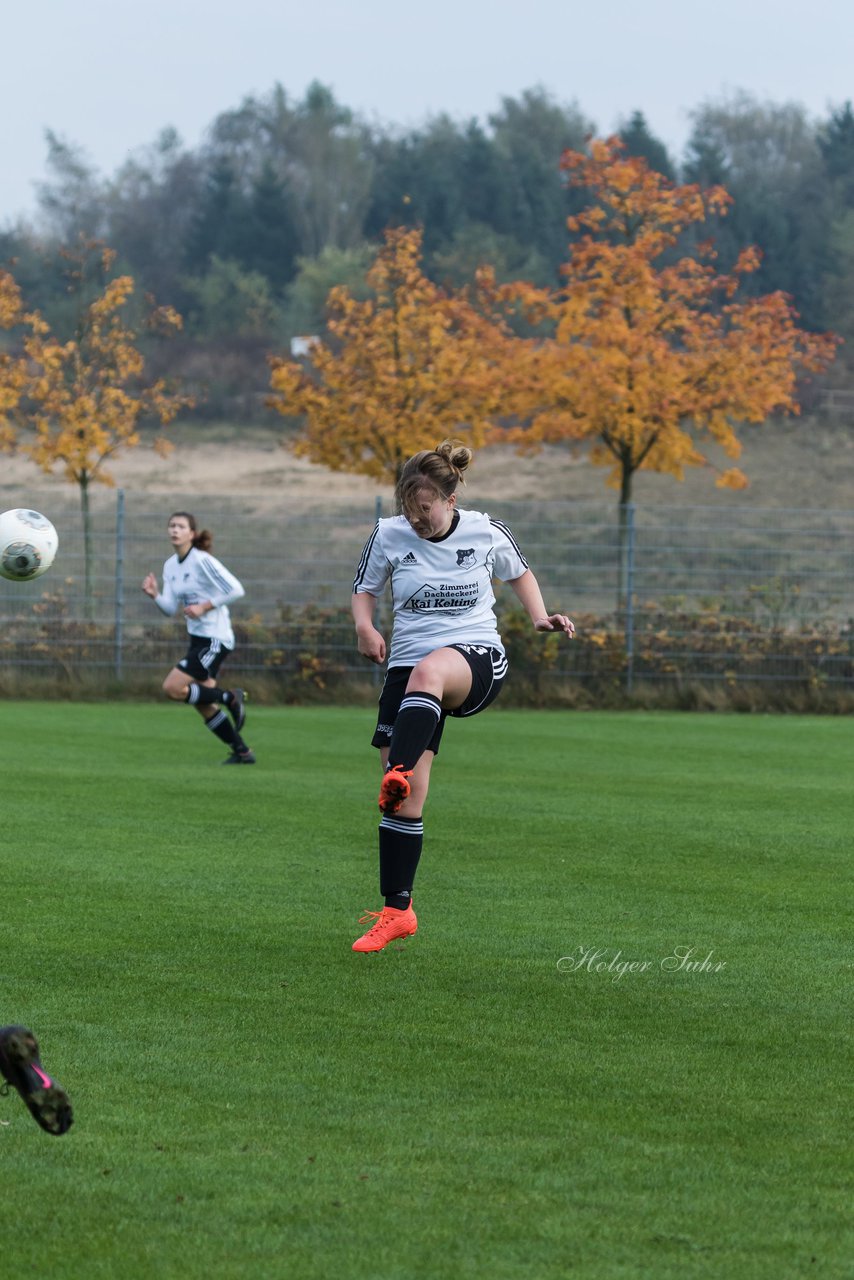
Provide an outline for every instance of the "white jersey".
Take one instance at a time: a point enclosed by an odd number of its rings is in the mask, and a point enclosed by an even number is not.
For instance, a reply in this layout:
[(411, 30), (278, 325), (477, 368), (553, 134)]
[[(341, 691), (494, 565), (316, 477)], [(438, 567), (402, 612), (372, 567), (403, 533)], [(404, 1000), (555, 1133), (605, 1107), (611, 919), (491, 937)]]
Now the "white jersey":
[(181, 560), (176, 553), (163, 564), (163, 590), (154, 601), (162, 612), (170, 616), (187, 605), (209, 601), (215, 606), (200, 617), (186, 619), (187, 630), (192, 635), (216, 638), (226, 649), (233, 649), (235, 642), (228, 605), (242, 598), (245, 593), (242, 584), (221, 562), (208, 552), (193, 547)]
[(412, 666), (437, 648), (456, 643), (485, 644), (504, 652), (497, 627), (492, 579), (514, 580), (526, 572), (528, 565), (507, 526), (484, 513), (461, 509), (449, 532), (436, 540), (420, 538), (403, 515), (380, 519), (365, 546), (354, 582), (354, 592), (381, 596), (387, 580), (392, 580), (393, 624), (388, 666)]

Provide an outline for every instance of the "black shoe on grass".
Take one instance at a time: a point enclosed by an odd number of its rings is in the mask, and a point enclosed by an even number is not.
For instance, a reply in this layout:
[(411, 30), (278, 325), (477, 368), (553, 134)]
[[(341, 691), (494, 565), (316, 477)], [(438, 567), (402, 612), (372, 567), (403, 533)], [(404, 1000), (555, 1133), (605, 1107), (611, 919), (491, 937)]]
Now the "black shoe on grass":
[(66, 1133), (73, 1122), (72, 1106), (63, 1088), (50, 1078), (41, 1065), (37, 1040), (32, 1032), (23, 1026), (11, 1025), (0, 1028), (0, 1072), (7, 1082), (0, 1092), (8, 1094), (10, 1086), (16, 1089), (40, 1127), (55, 1137)]
[(231, 689), (231, 698), (227, 706), (228, 711), (233, 720), (235, 730), (239, 733), (243, 727), (246, 717), (245, 704), (249, 697), (243, 689)]
[(233, 752), (222, 762), (224, 765), (247, 764), (256, 764), (256, 759), (255, 755), (250, 749), (242, 752)]

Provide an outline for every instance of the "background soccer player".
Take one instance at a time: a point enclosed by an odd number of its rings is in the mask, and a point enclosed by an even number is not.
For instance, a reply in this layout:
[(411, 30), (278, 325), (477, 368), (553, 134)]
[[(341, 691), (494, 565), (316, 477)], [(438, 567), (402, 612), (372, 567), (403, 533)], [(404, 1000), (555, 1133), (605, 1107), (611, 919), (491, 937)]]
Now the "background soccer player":
[[(195, 517), (187, 512), (175, 512), (169, 519), (167, 531), (175, 553), (163, 565), (163, 590), (159, 592), (156, 576), (149, 572), (142, 584), (142, 590), (153, 599), (163, 613), (172, 616), (182, 606), (190, 639), (188, 652), (167, 675), (162, 687), (169, 698), (194, 706), (212, 732), (232, 750), (224, 764), (254, 764), (256, 757), (239, 735), (245, 720), (245, 693), (240, 689), (225, 690), (217, 685), (216, 676), (223, 661), (234, 650), (235, 642), (228, 606), (244, 596), (244, 588), (235, 576), (211, 554), (212, 536), (208, 530), (198, 531)], [(221, 707), (227, 707), (232, 723)]]
[(390, 578), (393, 604), (393, 627), (387, 674), (380, 697), (378, 723), (371, 743), (380, 749), (384, 771), (379, 800), (382, 817), (379, 830), (380, 888), (386, 905), (362, 918), (376, 923), (352, 945), (357, 952), (379, 951), (396, 938), (414, 935), (418, 923), (412, 905), (412, 888), (423, 844), (423, 808), (446, 717), (468, 717), (484, 709), (497, 697), (506, 675), (507, 661), (496, 623), (492, 577), (508, 581), (538, 631), (561, 630), (572, 638), (575, 626), (563, 613), (548, 613), (537, 581), (508, 528), (490, 515), (457, 508), (456, 488), (473, 456), (469, 448), (446, 440), (434, 450), (417, 453), (404, 465), (395, 493), (398, 515), (379, 520), (365, 546), (355, 579), (352, 606), (360, 654), (379, 664), (386, 660), (386, 642), (373, 623), (376, 601)]

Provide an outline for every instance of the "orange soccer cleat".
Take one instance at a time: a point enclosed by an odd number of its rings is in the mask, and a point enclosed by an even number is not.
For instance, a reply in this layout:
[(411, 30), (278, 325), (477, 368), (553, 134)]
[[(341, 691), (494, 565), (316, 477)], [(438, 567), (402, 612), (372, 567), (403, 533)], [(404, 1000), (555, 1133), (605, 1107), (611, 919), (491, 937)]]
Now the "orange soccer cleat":
[(397, 812), (410, 793), (411, 789), (408, 779), (412, 776), (413, 770), (406, 771), (400, 766), (390, 766), (383, 777), (378, 800), (380, 810), (385, 814), (393, 814)]
[(417, 932), (417, 919), (411, 904), (404, 910), (386, 906), (379, 912), (369, 912), (361, 917), (359, 922), (364, 924), (371, 920), (376, 921), (368, 931), (354, 942), (352, 950), (363, 953), (378, 952), (397, 939), (409, 937)]

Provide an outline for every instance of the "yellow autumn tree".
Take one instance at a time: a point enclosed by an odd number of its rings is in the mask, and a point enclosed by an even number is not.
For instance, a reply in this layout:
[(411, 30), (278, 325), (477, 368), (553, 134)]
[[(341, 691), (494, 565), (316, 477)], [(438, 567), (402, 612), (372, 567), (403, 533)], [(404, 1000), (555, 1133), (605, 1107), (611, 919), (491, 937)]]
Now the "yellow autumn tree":
[(417, 229), (390, 229), (367, 275), (370, 297), (360, 302), (344, 286), (331, 290), (328, 300), (328, 338), (313, 344), (307, 365), (280, 358), (272, 359), (270, 404), (285, 416), (304, 416), (304, 428), (294, 447), (298, 454), (331, 468), (395, 482), (402, 463), (417, 450), (434, 447), (440, 439), (453, 434), (475, 447), (484, 442), (504, 406), (503, 375), (514, 341), (498, 312), (493, 278), (487, 270), (480, 272), (471, 290), (447, 291), (426, 278), (421, 267), (421, 234)]
[[(166, 425), (192, 400), (169, 389), (164, 379), (146, 382), (144, 357), (137, 345), (138, 334), (126, 316), (135, 285), (131, 276), (110, 276), (115, 254), (104, 246), (89, 242), (69, 254), (71, 287), (81, 292), (75, 336), (65, 342), (56, 337), (40, 313), (24, 311), (16, 284), (8, 272), (0, 272), (0, 298), (8, 299), (0, 318), (21, 330), (17, 357), (7, 353), (5, 365), (0, 365), (0, 406), (5, 393), (5, 448), (16, 446), (48, 474), (60, 467), (65, 477), (79, 487), (83, 520), (86, 607), (91, 614), (93, 546), (89, 492), (93, 483), (114, 484), (106, 464), (122, 450), (140, 444), (139, 426), (146, 416)], [(152, 331), (167, 334), (181, 328), (181, 317), (170, 307), (155, 307), (149, 300), (144, 321)], [(156, 438), (153, 447), (163, 455), (172, 447), (162, 438)], [(90, 285), (94, 273), (100, 282)]]
[[(550, 323), (550, 338), (525, 345), (526, 387), (518, 406), (524, 423), (502, 435), (525, 449), (536, 449), (546, 442), (590, 441), (592, 462), (610, 467), (609, 482), (618, 488), (621, 513), (631, 499), (633, 476), (642, 468), (683, 478), (685, 467), (709, 465), (705, 442), (715, 442), (733, 461), (740, 456), (739, 423), (762, 423), (774, 412), (798, 413), (797, 386), (799, 374), (824, 371), (834, 357), (836, 337), (804, 332), (789, 298), (780, 292), (738, 301), (735, 296), (745, 276), (759, 268), (760, 254), (747, 247), (729, 272), (718, 272), (711, 240), (680, 251), (684, 233), (704, 222), (710, 214), (724, 214), (732, 200), (722, 187), (677, 186), (650, 168), (643, 158), (626, 156), (618, 139), (593, 140), (588, 154), (568, 150), (561, 158), (569, 183), (590, 193), (590, 205), (567, 222), (575, 234), (561, 287), (551, 290), (515, 285), (505, 292), (519, 298), (533, 318)], [(748, 481), (734, 466), (719, 474), (717, 484), (741, 489)]]
[[(0, 450), (9, 451), (14, 447), (16, 436), (13, 420), (13, 416), (18, 407), (28, 380), (27, 360), (20, 354), (0, 349)], [(0, 270), (0, 330), (11, 331), (24, 321), (24, 312), (20, 290), (12, 276), (6, 271)]]

